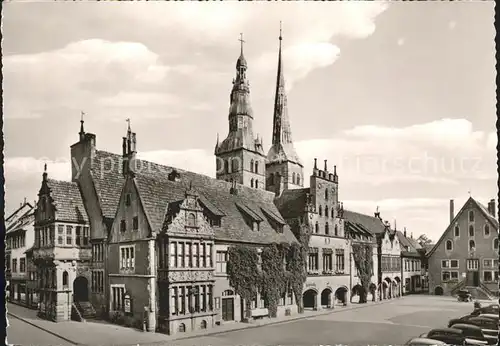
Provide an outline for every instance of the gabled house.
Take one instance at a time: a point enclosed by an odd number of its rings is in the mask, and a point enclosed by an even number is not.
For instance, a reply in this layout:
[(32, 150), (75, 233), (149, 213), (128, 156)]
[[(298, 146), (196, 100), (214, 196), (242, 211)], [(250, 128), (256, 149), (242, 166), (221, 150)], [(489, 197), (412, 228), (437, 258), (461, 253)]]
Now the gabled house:
[(361, 225), (374, 236), (376, 244), (376, 252), (377, 258), (375, 271), (377, 274), (377, 288), (376, 292), (379, 300), (388, 299), (400, 296), (401, 279), (400, 266), (400, 246), (395, 231), (391, 230), (388, 222), (382, 220), (378, 211), (372, 216), (351, 211), (345, 210), (345, 216), (349, 223)]
[[(121, 174), (124, 180), (122, 190), (116, 189), (118, 197), (117, 209), (109, 236), (106, 263), (109, 279), (109, 312), (112, 319), (123, 318), (133, 325), (142, 323), (143, 317), (147, 319), (147, 330), (152, 331), (157, 330), (171, 334), (213, 327), (217, 324), (243, 319), (241, 310), (243, 306), (240, 298), (229, 284), (226, 271), (228, 246), (244, 244), (261, 248), (273, 243), (297, 242), (273, 202), (274, 194), (269, 192), (210, 178), (202, 175), (135, 159), (135, 134), (129, 131), (122, 156), (108, 155), (110, 161), (120, 162), (120, 170), (107, 171), (107, 176)], [(268, 316), (265, 298), (258, 294), (252, 303), (252, 317)], [(296, 305), (290, 291), (285, 293), (278, 309), (278, 315), (296, 311)]]
[(450, 199), (450, 223), (432, 249), (427, 255), (429, 270), (429, 292), (438, 295), (446, 295), (455, 294), (460, 288), (467, 287), (476, 298), (491, 298), (498, 290), (498, 221), (495, 217), (496, 213), (496, 205), (495, 200), (491, 200), (486, 208), (471, 196), (455, 216), (454, 209), (454, 201)]
[(425, 289), (424, 280), (425, 282), (425, 273), (422, 266), (422, 259), (425, 255), (425, 249), (414, 239), (412, 233), (408, 238), (406, 229), (402, 232), (397, 230), (396, 232), (401, 248), (401, 267), (402, 289), (402, 294), (422, 293)]
[(18, 209), (5, 219), (5, 246), (5, 258), (6, 264), (5, 268), (6, 288), (8, 295), (10, 301), (20, 304), (30, 306), (34, 291), (28, 287), (29, 276), (28, 271), (28, 259), (25, 252), (33, 245), (34, 239), (34, 207), (25, 199)]
[[(373, 226), (370, 221), (373, 221), (377, 227), (380, 220), (370, 220), (371, 217), (361, 214), (346, 210), (344, 211), (345, 223), (345, 227), (348, 237), (351, 241), (351, 246), (355, 244), (365, 244), (372, 247), (372, 274), (369, 287), (368, 286), (367, 299), (369, 301), (373, 301), (377, 300), (377, 290), (379, 273), (378, 258), (377, 238), (375, 234), (371, 232), (367, 227)], [(357, 297), (360, 298), (360, 291), (364, 289), (362, 285), (351, 250), (350, 268), (351, 284), (351, 301)]]

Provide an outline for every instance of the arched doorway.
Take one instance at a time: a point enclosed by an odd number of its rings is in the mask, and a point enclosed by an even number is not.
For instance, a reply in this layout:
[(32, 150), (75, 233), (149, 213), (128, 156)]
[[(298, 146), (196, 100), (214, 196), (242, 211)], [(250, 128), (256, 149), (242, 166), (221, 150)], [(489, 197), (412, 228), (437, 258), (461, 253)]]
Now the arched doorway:
[(88, 281), (85, 277), (81, 276), (79, 276), (74, 280), (73, 285), (73, 300), (76, 301), (87, 301), (89, 300), (88, 287)]
[(364, 290), (364, 288), (360, 285), (358, 284), (354, 286), (351, 291), (351, 297), (350, 301), (352, 302), (359, 303), (361, 300), (361, 296)]
[(344, 305), (347, 303), (347, 299), (348, 289), (344, 286), (340, 287), (335, 291), (335, 297), (337, 301)]
[(322, 291), (321, 296), (321, 306), (324, 308), (332, 308), (333, 306), (332, 298), (333, 294), (332, 290), (330, 288), (326, 288)]
[(391, 299), (392, 297), (392, 280), (388, 277), (386, 277), (384, 281), (385, 281), (386, 284), (384, 288), (384, 294), (386, 299)]
[(316, 304), (317, 292), (311, 288), (303, 293), (303, 305), (304, 309), (314, 309), (316, 308)]
[(444, 291), (442, 287), (441, 286), (437, 286), (436, 288), (435, 286), (434, 293), (434, 294), (440, 296), (444, 294)]
[(401, 296), (401, 280), (397, 275), (394, 279), (394, 285), (395, 289), (394, 290), (396, 298)]

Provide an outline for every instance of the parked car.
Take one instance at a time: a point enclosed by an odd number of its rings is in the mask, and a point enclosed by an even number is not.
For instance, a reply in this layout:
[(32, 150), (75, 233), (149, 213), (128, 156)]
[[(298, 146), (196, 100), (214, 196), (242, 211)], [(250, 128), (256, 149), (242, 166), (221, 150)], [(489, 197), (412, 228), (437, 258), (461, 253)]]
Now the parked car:
[(481, 345), (488, 345), (489, 343), (485, 337), (480, 327), (470, 324), (459, 323), (453, 325), (451, 329), (457, 329), (461, 330), (463, 335), (466, 339), (466, 344)]
[(433, 329), (427, 333), (420, 335), (420, 338), (426, 338), (441, 341), (449, 345), (465, 345), (466, 340), (461, 330), (457, 329), (447, 328), (441, 328), (439, 329)]
[(500, 307), (499, 304), (490, 304), (490, 305), (482, 307), (475, 309), (474, 310), (471, 314), (473, 315), (488, 314), (493, 314), (498, 315), (500, 311)]
[(467, 323), (475, 325), (481, 328), (486, 337), (488, 335), (498, 336), (499, 329), (498, 327), (498, 323), (493, 320), (495, 319), (492, 319), (484, 317), (470, 317), (472, 318), (468, 319)]
[(406, 342), (405, 345), (410, 346), (417, 346), (436, 345), (446, 345), (446, 343), (445, 342), (433, 339), (426, 338), (422, 338), (418, 337), (419, 338), (413, 338)]
[(466, 315), (459, 318), (451, 319), (448, 324), (448, 328), (451, 328), (452, 325), (460, 323), (465, 323), (469, 321), (471, 319), (477, 317), (477, 316), (470, 315)]
[(499, 319), (499, 315), (497, 314), (481, 314), (477, 317), (481, 317), (490, 319), (494, 320), (498, 325)]

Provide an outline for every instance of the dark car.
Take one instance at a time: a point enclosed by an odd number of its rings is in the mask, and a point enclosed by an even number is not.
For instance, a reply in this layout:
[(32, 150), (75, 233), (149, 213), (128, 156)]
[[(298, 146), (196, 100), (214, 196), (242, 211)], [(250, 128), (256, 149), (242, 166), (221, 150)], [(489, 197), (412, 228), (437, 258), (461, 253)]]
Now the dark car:
[(468, 322), (471, 318), (478, 317), (476, 316), (470, 315), (466, 315), (459, 318), (451, 319), (448, 324), (448, 326), (450, 329), (452, 325), (460, 323), (464, 323)]
[(447, 328), (443, 328), (439, 329), (433, 329), (427, 333), (420, 335), (420, 338), (425, 338), (437, 340), (441, 341), (449, 345), (465, 345), (466, 340), (461, 330), (457, 329)]
[(500, 309), (499, 304), (490, 304), (490, 305), (478, 308), (479, 309), (475, 309), (472, 313), (472, 315), (488, 314), (492, 314), (499, 315)]
[(445, 342), (433, 339), (424, 338), (416, 337), (418, 338), (413, 338), (409, 340), (409, 341), (404, 344), (407, 346), (418, 346), (437, 345), (435, 346), (442, 345), (446, 345), (446, 343)]
[(461, 330), (463, 335), (466, 339), (466, 344), (482, 345), (481, 344), (485, 345), (489, 344), (488, 340), (485, 337), (480, 327), (470, 324), (461, 323), (452, 325), (452, 329), (457, 329)]
[(468, 319), (467, 323), (475, 325), (481, 328), (486, 337), (488, 335), (498, 336), (498, 323), (493, 320), (493, 319), (482, 317), (472, 317)]

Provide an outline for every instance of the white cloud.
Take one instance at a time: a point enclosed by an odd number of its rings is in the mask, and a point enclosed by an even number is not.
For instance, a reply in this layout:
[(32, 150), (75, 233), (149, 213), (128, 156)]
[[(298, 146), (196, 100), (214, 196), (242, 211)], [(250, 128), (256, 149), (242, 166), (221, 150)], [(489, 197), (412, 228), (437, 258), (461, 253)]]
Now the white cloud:
[(60, 158), (56, 159), (27, 157), (14, 157), (5, 159), (5, 173), (9, 178), (9, 180), (23, 181), (23, 180), (32, 178), (39, 175), (41, 182), (44, 165), (47, 164), (47, 170), (49, 178), (60, 180), (67, 180), (71, 178), (71, 165), (68, 158)]
[(72, 108), (85, 105), (90, 107), (99, 100), (100, 96), (107, 93), (120, 93), (124, 88), (142, 86), (164, 80), (168, 72), (168, 67), (161, 64), (158, 56), (141, 43), (133, 42), (111, 42), (99, 39), (90, 39), (71, 43), (60, 49), (41, 53), (12, 55), (4, 57), (4, 82), (5, 110), (6, 117), (29, 117), (42, 111), (49, 111), (59, 107), (67, 107)]

